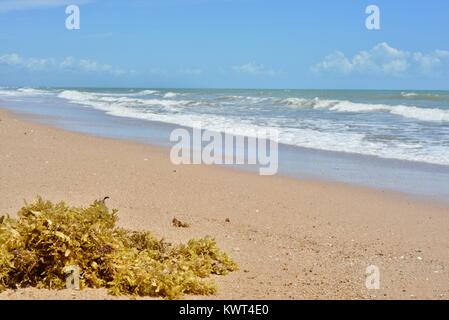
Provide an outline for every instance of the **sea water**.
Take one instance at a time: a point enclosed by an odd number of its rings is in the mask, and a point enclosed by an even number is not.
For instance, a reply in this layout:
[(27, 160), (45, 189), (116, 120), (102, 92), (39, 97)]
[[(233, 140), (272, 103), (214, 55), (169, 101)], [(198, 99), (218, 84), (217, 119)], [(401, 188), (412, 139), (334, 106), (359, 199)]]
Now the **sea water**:
[(428, 196), (449, 197), (449, 91), (382, 91), (336, 90), (178, 89), (144, 89), (138, 88), (114, 89), (58, 88), (0, 88), (0, 103), (17, 111), (36, 114), (49, 121), (68, 129), (117, 138), (132, 139), (156, 144), (169, 145), (169, 131), (177, 127), (200, 127), (207, 130), (246, 136), (252, 136), (262, 129), (270, 128), (278, 131), (278, 141), (281, 145), (279, 169), (281, 173), (301, 177), (316, 177), (408, 192)]

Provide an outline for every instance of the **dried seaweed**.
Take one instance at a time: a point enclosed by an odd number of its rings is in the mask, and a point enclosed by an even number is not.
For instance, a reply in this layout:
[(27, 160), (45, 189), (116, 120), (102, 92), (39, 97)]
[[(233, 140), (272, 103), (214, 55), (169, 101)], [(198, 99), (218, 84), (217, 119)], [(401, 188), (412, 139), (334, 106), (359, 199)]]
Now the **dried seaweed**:
[(172, 220), (172, 224), (174, 227), (183, 228), (187, 228), (191, 226), (187, 223), (181, 221), (176, 218), (173, 218)]
[(218, 249), (215, 240), (208, 238), (190, 240), (187, 244), (174, 245), (156, 238), (146, 231), (130, 231), (116, 226), (117, 220), (117, 210), (110, 211), (103, 201), (96, 201), (87, 208), (68, 207), (64, 202), (55, 204), (39, 198), (34, 203), (27, 205), (18, 212), (18, 218), (2, 217), (0, 224), (0, 290), (30, 287), (54, 289), (65, 289), (67, 275), (64, 270), (70, 266), (80, 267), (80, 288), (107, 288), (112, 295), (120, 295), (157, 296), (172, 299), (181, 297), (186, 294), (207, 295), (216, 293), (216, 287), (208, 277), (213, 274), (222, 275), (237, 269), (237, 265), (223, 252)]

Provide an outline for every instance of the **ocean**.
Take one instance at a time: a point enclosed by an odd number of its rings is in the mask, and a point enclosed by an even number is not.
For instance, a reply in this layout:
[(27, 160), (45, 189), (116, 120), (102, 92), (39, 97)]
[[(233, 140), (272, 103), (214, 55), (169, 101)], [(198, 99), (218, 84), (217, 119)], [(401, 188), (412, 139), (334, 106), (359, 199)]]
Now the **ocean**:
[[(152, 125), (153, 131), (147, 141), (161, 144), (168, 135), (154, 133), (155, 123), (189, 127), (200, 126), (204, 129), (238, 135), (250, 136), (262, 128), (273, 128), (279, 131), (278, 142), (283, 145), (285, 162), (284, 171), (333, 179), (339, 181), (378, 185), (380, 180), (388, 181), (388, 169), (392, 176), (397, 176), (403, 170), (408, 170), (410, 188), (416, 190), (423, 181), (418, 181), (414, 175), (418, 171), (429, 172), (428, 187), (438, 194), (449, 195), (449, 183), (441, 180), (449, 181), (449, 91), (373, 91), (351, 90), (294, 90), (220, 89), (142, 89), (138, 88), (116, 89), (66, 88), (0, 88), (0, 104), (18, 111), (37, 114), (73, 130), (122, 138), (141, 140), (146, 138), (144, 133), (137, 134), (138, 128)], [(381, 166), (363, 179), (364, 172), (357, 173), (349, 169), (365, 161), (370, 163), (370, 167)], [(392, 178), (389, 184), (381, 183), (381, 187), (397, 189), (398, 181)], [(295, 150), (308, 150), (307, 156), (295, 153)], [(109, 127), (105, 124), (106, 118), (113, 122)], [(97, 121), (86, 121), (89, 115)], [(382, 178), (374, 177), (379, 172)], [(134, 119), (136, 124), (129, 125)], [(419, 190), (419, 194), (427, 193)]]

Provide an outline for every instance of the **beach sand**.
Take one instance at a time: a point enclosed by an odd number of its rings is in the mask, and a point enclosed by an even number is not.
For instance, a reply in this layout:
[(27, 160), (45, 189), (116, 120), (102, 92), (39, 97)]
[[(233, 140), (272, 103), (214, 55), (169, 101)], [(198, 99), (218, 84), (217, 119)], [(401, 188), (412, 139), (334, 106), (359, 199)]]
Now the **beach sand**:
[[(94, 137), (36, 124), (9, 112), (0, 110), (0, 213), (14, 214), (23, 204), (24, 200), (31, 201), (38, 195), (53, 201), (64, 200), (72, 205), (88, 205), (94, 200), (109, 195), (108, 206), (119, 209), (120, 225), (127, 228), (151, 230), (156, 236), (175, 242), (186, 241), (191, 238), (209, 235), (217, 239), (218, 244), (234, 258), (241, 269), (226, 276), (215, 277), (219, 290), (217, 295), (205, 298), (216, 299), (416, 299), (449, 299), (449, 205), (429, 201), (391, 192), (331, 182), (300, 180), (277, 176), (268, 177), (215, 166), (191, 165), (173, 166), (168, 158), (170, 150), (127, 141)], [(105, 290), (83, 290), (79, 292), (20, 289), (0, 293), (0, 299), (112, 299)], [(380, 271), (380, 290), (369, 290), (365, 288), (366, 267), (376, 265)], [(175, 228), (170, 224), (173, 217), (190, 224), (190, 228)]]

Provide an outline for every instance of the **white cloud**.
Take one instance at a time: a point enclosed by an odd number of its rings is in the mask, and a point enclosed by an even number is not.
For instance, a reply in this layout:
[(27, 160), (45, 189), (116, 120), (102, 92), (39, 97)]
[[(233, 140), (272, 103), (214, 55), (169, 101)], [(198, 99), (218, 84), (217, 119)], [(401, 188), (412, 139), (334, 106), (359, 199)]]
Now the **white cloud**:
[(33, 9), (44, 8), (63, 6), (75, 4), (82, 4), (90, 2), (90, 0), (0, 0), (0, 13), (13, 11)]
[(59, 66), (62, 68), (67, 68), (72, 67), (75, 63), (75, 59), (72, 57), (66, 57), (65, 59), (60, 62)]
[(115, 75), (123, 75), (127, 73), (124, 69), (116, 68), (110, 65), (106, 64), (101, 64), (93, 60), (85, 59), (79, 60), (78, 67), (81, 69), (88, 72), (101, 73), (107, 73)]
[(352, 65), (350, 61), (346, 58), (344, 54), (340, 52), (335, 52), (325, 57), (323, 61), (311, 68), (317, 72), (330, 70), (335, 71), (339, 73), (350, 73), (352, 69)]
[(78, 71), (92, 73), (100, 73), (109, 74), (117, 76), (126, 75), (132, 75), (137, 73), (133, 70), (127, 70), (115, 67), (111, 65), (98, 63), (97, 61), (86, 59), (77, 60), (72, 57), (66, 57), (59, 61), (52, 58), (25, 58), (16, 53), (0, 55), (0, 64), (26, 69), (30, 71), (48, 70), (71, 71)]
[(441, 50), (436, 50), (429, 53), (413, 52), (401, 50), (392, 47), (383, 41), (369, 50), (357, 52), (351, 59), (341, 52), (335, 52), (325, 57), (322, 61), (311, 68), (316, 73), (358, 74), (373, 75), (380, 75), (403, 76), (415, 74), (430, 76), (434, 76), (441, 75), (445, 68), (449, 69), (449, 51)]
[(245, 64), (237, 66), (232, 66), (232, 70), (239, 73), (253, 75), (275, 75), (276, 73), (275, 71), (269, 68), (268, 68), (261, 64), (258, 64), (254, 62), (250, 62)]
[(19, 55), (15, 53), (11, 53), (13, 54), (5, 54), (0, 56), (0, 64), (4, 64), (9, 65), (21, 67), (32, 70), (38, 70), (43, 69), (47, 67), (52, 63), (51, 59), (26, 58), (24, 58)]

